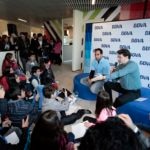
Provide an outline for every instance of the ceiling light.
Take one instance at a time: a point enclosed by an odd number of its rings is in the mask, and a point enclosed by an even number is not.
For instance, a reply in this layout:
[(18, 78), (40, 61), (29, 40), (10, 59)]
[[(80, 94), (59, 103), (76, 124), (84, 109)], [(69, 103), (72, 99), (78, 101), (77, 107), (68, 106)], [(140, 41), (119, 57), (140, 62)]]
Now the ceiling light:
[(96, 0), (92, 0), (92, 5), (95, 5)]
[(27, 23), (27, 20), (23, 20), (25, 19), (18, 18), (19, 21)]

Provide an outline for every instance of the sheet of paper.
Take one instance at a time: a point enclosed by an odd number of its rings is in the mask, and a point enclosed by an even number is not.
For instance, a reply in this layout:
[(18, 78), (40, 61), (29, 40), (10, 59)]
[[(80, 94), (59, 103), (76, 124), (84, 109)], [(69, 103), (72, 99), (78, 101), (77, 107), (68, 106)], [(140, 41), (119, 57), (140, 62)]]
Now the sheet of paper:
[(12, 132), (12, 133), (6, 136), (5, 135), (5, 140), (6, 138), (7, 143), (12, 143), (10, 144), (14, 145), (19, 143), (19, 139), (16, 133), (17, 132)]
[(141, 102), (147, 100), (148, 98), (141, 97), (135, 100)]
[(86, 126), (85, 128), (84, 122), (76, 124), (75, 124), (71, 126), (72, 132), (75, 136), (75, 140), (76, 139), (83, 137), (86, 132), (87, 128)]

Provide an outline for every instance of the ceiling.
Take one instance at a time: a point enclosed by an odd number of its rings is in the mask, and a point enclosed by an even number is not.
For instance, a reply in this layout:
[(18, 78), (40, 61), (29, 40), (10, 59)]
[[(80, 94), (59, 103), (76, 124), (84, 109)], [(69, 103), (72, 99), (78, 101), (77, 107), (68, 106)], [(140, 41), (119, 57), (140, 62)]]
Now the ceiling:
[(28, 20), (28, 24), (29, 23), (33, 25), (39, 25), (41, 26), (44, 21), (49, 20), (55, 18), (65, 18), (72, 17), (72, 11), (73, 9), (86, 10), (92, 10), (92, 9), (108, 7), (115, 6), (128, 3), (141, 1), (143, 0), (96, 0), (96, 4), (94, 5), (95, 6), (91, 5), (91, 0), (0, 0), (0, 19), (5, 19), (10, 20), (17, 21), (17, 18), (20, 18)]

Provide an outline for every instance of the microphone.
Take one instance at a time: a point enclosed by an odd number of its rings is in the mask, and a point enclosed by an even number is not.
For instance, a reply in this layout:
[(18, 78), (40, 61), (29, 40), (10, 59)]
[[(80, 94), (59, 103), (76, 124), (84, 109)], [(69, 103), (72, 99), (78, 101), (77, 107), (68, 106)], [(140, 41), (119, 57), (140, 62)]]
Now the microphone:
[(115, 69), (117, 67), (118, 63), (119, 62), (115, 62), (114, 67), (115, 65)]

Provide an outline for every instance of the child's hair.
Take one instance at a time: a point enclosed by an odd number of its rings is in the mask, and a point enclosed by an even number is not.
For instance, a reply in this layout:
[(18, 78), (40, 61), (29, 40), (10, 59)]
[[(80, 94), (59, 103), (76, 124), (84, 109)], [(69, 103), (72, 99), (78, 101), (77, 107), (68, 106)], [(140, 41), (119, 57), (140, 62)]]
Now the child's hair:
[(11, 60), (11, 59), (13, 56), (13, 54), (11, 53), (7, 53), (5, 56), (6, 61), (7, 60)]
[(96, 105), (95, 113), (97, 117), (98, 115), (99, 117), (100, 112), (101, 114), (102, 109), (106, 108), (111, 109), (112, 109), (113, 104), (111, 100), (110, 101), (110, 97), (109, 94), (105, 91), (100, 91), (97, 96)]
[(21, 94), (21, 91), (25, 91), (25, 89), (24, 88), (20, 88), (18, 85), (18, 87), (11, 89), (9, 96), (10, 99), (14, 100), (18, 100), (18, 96), (22, 95)]
[(33, 66), (31, 70), (32, 75), (33, 74), (37, 72), (38, 69), (39, 71), (40, 67), (38, 66)]
[(51, 86), (45, 86), (43, 89), (43, 94), (45, 98), (51, 98), (52, 94), (54, 94), (55, 88)]
[(28, 57), (30, 57), (34, 55), (35, 57), (35, 53), (33, 52), (29, 52), (28, 55)]

